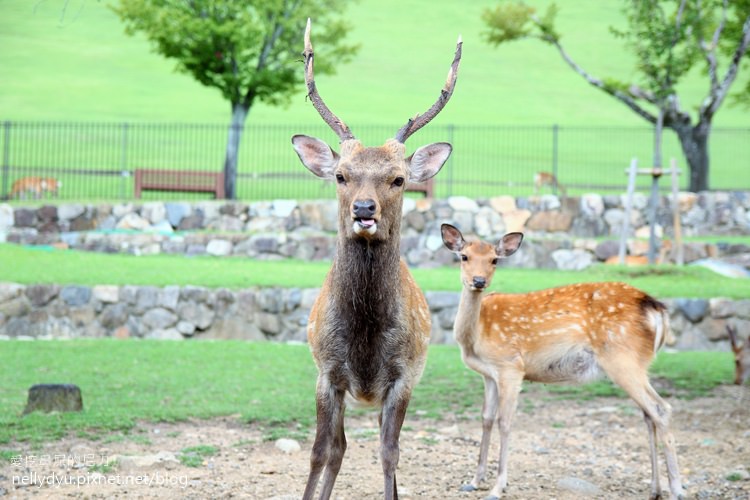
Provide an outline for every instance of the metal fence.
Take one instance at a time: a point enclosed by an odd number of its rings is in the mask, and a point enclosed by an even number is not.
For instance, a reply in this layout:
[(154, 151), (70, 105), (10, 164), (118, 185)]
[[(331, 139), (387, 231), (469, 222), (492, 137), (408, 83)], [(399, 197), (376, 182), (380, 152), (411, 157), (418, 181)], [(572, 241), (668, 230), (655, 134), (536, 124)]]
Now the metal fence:
[[(223, 168), (228, 125), (188, 124), (6, 122), (0, 124), (0, 196), (4, 199), (55, 195), (61, 199), (120, 201), (134, 199), (134, 170), (142, 168), (221, 172)], [(502, 194), (523, 195), (533, 192), (533, 175), (539, 171), (554, 172), (570, 194), (594, 190), (600, 192), (623, 192), (626, 185), (625, 171), (632, 158), (638, 158), (641, 167), (651, 166), (654, 130), (650, 127), (484, 126), (460, 126), (432, 124), (410, 139), (407, 149), (411, 151), (424, 144), (441, 141), (450, 142), (454, 148), (453, 154), (434, 182), (436, 196), (466, 195), (475, 198)], [(327, 198), (336, 195), (333, 185), (314, 176), (301, 165), (291, 146), (290, 136), (300, 133), (319, 137), (335, 146), (339, 141), (325, 125), (285, 125), (248, 123), (243, 130), (238, 162), (237, 197), (242, 200), (303, 199)], [(712, 131), (710, 142), (711, 174), (711, 189), (750, 189), (750, 128), (717, 128)], [(397, 126), (352, 125), (352, 130), (366, 145), (377, 145), (395, 134)], [(683, 172), (680, 183), (683, 189), (688, 185), (688, 171), (676, 138), (671, 131), (664, 131), (664, 164), (674, 157)], [(143, 192), (143, 199), (186, 199), (209, 198), (207, 193)], [(55, 179), (58, 186), (56, 194), (51, 181), (35, 191), (36, 178)], [(641, 177), (638, 188), (645, 190), (651, 180)]]

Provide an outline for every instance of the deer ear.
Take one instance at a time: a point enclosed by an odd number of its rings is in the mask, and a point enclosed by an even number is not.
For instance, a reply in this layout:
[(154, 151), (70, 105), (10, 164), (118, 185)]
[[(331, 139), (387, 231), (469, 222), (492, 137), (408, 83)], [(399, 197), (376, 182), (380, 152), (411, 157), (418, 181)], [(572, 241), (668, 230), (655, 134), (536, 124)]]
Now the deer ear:
[(519, 232), (514, 232), (504, 235), (503, 237), (498, 243), (496, 247), (496, 252), (499, 257), (508, 257), (516, 252), (520, 246), (523, 239), (523, 234)]
[(410, 172), (409, 181), (414, 182), (423, 182), (431, 178), (437, 174), (444, 164), (452, 152), (452, 146), (447, 143), (435, 143), (418, 148), (407, 160), (410, 165)]
[(334, 176), (333, 172), (339, 160), (339, 155), (334, 151), (323, 141), (319, 139), (303, 135), (296, 135), (291, 138), (293, 146), (302, 163), (313, 173), (317, 176), (324, 179), (332, 179)]
[(465, 242), (461, 233), (457, 228), (449, 224), (442, 224), (441, 229), (442, 239), (446, 247), (453, 252), (460, 252), (464, 246)]

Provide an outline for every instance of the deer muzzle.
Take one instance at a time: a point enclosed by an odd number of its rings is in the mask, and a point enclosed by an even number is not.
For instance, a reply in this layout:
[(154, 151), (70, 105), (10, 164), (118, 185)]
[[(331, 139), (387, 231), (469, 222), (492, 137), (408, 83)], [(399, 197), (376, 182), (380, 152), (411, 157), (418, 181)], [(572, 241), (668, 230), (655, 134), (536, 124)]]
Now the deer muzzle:
[(353, 202), (352, 207), (353, 229), (354, 233), (360, 235), (373, 235), (377, 230), (377, 221), (376, 217), (377, 207), (375, 200), (371, 199), (367, 199), (363, 200), (357, 200)]

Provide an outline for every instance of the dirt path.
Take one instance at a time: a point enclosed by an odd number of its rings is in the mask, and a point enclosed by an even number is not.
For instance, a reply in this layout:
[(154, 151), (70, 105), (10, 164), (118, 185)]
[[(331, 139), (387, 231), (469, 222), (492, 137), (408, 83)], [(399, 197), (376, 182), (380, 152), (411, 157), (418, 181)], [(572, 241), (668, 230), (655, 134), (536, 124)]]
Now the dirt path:
[[(300, 443), (301, 451), (283, 452), (272, 442), (263, 442), (260, 428), (243, 424), (235, 416), (218, 419), (170, 424), (142, 423), (128, 438), (93, 441), (72, 437), (33, 449), (22, 443), (2, 447), (22, 451), (0, 468), (0, 498), (242, 498), (287, 500), (300, 499), (307, 473), (311, 438)], [(585, 497), (585, 491), (572, 489), (563, 484), (578, 479), (595, 491), (590, 498), (647, 498), (650, 473), (645, 425), (632, 403), (618, 399), (544, 401), (540, 395), (524, 394), (522, 408), (515, 421), (510, 456), (510, 482), (505, 499), (569, 499)], [(716, 390), (712, 396), (689, 401), (673, 399), (674, 427), (681, 467), (690, 498), (750, 499), (750, 390), (727, 385)], [(481, 499), (488, 493), (497, 459), (490, 462), (490, 479), (478, 493), (460, 493), (457, 488), (473, 476), (481, 430), (478, 410), (471, 419), (435, 421), (417, 417), (408, 418), (402, 433), (399, 481), (401, 498), (440, 498)], [(348, 450), (334, 490), (334, 498), (380, 498), (382, 485), (375, 414), (347, 419)], [(176, 458), (184, 448), (209, 445), (219, 450), (194, 468), (183, 465)], [(52, 478), (56, 481), (72, 480), (83, 484), (37, 485)], [(109, 471), (102, 463), (115, 458), (119, 463)], [(489, 454), (496, 458), (498, 446), (496, 434)], [(666, 476), (662, 461), (662, 486), (666, 489)]]

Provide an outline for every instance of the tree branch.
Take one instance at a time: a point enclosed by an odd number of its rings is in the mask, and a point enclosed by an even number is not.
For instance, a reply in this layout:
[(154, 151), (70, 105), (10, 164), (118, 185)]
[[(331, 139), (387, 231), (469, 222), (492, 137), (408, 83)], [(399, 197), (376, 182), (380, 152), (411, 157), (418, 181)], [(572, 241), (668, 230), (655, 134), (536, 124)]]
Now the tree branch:
[(591, 85), (618, 99), (637, 114), (646, 120), (651, 123), (656, 123), (657, 117), (640, 106), (632, 97), (621, 91), (606, 85), (599, 79), (591, 75), (576, 63), (566, 52), (558, 40), (548, 38), (544, 40), (555, 46), (566, 63), (577, 73), (581, 76)]
[[(729, 90), (737, 75), (741, 60), (750, 45), (750, 15), (748, 15), (742, 26), (742, 36), (734, 52), (729, 65), (722, 81), (715, 87), (712, 85), (711, 91), (700, 107), (699, 115), (700, 121), (710, 121), (711, 117), (715, 114), (728, 94)], [(715, 45), (712, 50), (715, 51)]]

